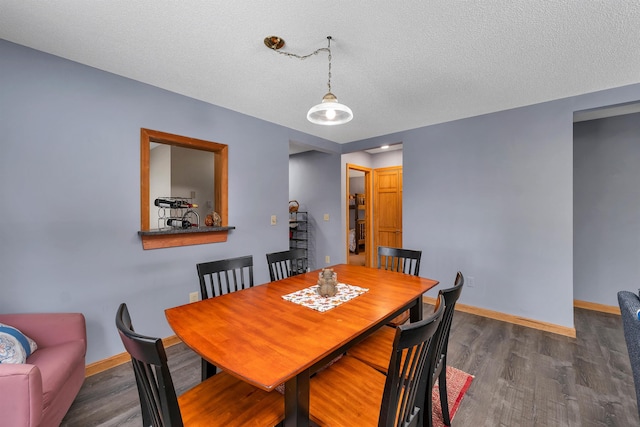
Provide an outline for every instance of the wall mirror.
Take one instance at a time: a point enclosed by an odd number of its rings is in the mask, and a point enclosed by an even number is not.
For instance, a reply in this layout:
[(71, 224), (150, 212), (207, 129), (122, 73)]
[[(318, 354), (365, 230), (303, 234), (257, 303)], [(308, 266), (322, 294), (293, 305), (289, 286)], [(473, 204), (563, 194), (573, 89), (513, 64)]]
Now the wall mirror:
[(141, 156), (141, 200), (141, 231), (153, 230), (165, 225), (163, 221), (158, 221), (159, 214), (158, 207), (154, 205), (155, 198), (174, 197), (183, 198), (191, 203), (195, 203), (199, 206), (193, 209), (197, 214), (200, 227), (204, 227), (205, 216), (213, 211), (220, 215), (223, 227), (228, 226), (228, 176), (228, 146), (220, 143), (196, 139), (143, 128), (141, 132), (140, 148)]

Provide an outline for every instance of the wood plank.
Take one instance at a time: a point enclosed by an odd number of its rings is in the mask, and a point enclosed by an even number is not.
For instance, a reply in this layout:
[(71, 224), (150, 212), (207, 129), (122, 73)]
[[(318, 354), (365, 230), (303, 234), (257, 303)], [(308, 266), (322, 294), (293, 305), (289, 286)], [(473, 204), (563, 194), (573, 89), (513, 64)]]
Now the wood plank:
[[(85, 377), (89, 377), (100, 373), (130, 361), (131, 359), (127, 352), (123, 352), (87, 365), (85, 366)], [(163, 339), (163, 345), (167, 348), (182, 342), (177, 336), (173, 335)]]
[(578, 300), (574, 300), (574, 307), (607, 313), (620, 315), (621, 314), (619, 306), (613, 306), (596, 303)]
[(141, 237), (143, 248), (144, 250), (193, 245), (224, 242), (227, 241), (228, 230), (223, 230), (221, 231), (216, 231), (197, 233), (171, 234), (161, 235), (142, 235)]

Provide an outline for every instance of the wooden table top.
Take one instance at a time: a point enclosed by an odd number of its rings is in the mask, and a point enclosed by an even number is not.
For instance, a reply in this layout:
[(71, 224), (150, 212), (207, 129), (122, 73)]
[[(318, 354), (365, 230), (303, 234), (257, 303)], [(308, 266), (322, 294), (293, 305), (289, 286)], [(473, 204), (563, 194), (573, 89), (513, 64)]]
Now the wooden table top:
[(368, 292), (323, 313), (283, 299), (284, 295), (315, 285), (318, 278), (318, 270), (308, 273), (221, 296), (165, 310), (166, 317), (171, 328), (184, 343), (213, 364), (247, 382), (268, 391), (299, 374), (371, 328), (376, 327), (387, 317), (438, 284), (437, 281), (404, 274), (364, 267), (343, 264), (332, 267), (337, 274), (338, 282), (368, 288)]

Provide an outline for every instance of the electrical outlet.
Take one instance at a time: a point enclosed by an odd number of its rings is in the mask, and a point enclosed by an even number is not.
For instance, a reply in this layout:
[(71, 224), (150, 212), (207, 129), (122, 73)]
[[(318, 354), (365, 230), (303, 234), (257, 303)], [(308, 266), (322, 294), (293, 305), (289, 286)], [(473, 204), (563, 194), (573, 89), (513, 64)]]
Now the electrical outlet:
[(326, 256), (325, 257), (325, 262), (326, 264), (330, 264), (330, 256), (328, 255)]
[(190, 303), (199, 301), (199, 293), (197, 292), (192, 292), (190, 293), (189, 294), (189, 301)]
[(277, 223), (277, 219), (276, 215), (272, 215), (271, 218), (271, 225), (276, 225)]
[(475, 288), (476, 286), (475, 281), (475, 277), (471, 276), (467, 276), (465, 282), (466, 286), (469, 288)]

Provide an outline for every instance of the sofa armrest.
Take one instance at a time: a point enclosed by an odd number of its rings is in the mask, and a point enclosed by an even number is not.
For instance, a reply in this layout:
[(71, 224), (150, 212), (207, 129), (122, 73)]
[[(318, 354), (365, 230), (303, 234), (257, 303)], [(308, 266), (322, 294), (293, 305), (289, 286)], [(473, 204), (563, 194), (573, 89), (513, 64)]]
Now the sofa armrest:
[(619, 291), (617, 295), (620, 308), (624, 335), (628, 351), (630, 363), (634, 380), (638, 410), (640, 415), (640, 320), (637, 313), (640, 308), (640, 299), (637, 294), (627, 291)]
[(1, 421), (0, 424), (8, 426), (23, 427), (35, 427), (39, 425), (41, 420), (43, 409), (43, 397), (42, 380), (40, 371), (36, 366), (28, 364), (0, 364), (0, 406)]
[(80, 340), (84, 341), (85, 352), (86, 354), (86, 325), (84, 316), (80, 313), (21, 313), (19, 314), (0, 314), (0, 322), (17, 328), (36, 342), (39, 347), (46, 347), (71, 341)]

